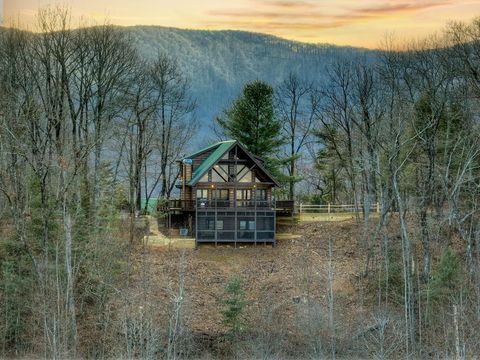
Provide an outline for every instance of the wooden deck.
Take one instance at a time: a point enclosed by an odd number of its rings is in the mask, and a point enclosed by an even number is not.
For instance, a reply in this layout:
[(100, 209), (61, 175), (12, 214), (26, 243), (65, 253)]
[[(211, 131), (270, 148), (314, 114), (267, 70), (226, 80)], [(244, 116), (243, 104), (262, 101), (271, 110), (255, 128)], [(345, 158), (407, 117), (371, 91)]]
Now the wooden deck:
[(162, 210), (165, 211), (177, 211), (192, 212), (198, 209), (221, 209), (226, 211), (235, 209), (245, 211), (255, 211), (265, 209), (274, 210), (278, 213), (293, 213), (294, 209), (294, 202), (289, 200), (273, 201), (236, 200), (188, 200), (172, 199), (165, 204)]

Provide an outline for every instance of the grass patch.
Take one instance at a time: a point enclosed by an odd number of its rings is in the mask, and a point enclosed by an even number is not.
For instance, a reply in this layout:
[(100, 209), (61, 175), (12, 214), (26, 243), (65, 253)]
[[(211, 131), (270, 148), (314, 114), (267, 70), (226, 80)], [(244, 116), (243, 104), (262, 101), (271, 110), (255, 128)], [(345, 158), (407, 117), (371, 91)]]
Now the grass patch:
[(347, 212), (343, 213), (303, 213), (299, 215), (299, 220), (301, 223), (308, 222), (331, 221), (341, 221), (355, 219), (355, 213)]

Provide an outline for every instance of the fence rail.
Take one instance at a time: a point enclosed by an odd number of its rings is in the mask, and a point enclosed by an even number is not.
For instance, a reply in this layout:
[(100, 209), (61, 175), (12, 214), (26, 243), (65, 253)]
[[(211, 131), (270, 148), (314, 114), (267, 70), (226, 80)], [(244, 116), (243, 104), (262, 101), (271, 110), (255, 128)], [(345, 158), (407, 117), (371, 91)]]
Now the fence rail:
[[(299, 203), (298, 209), (300, 214), (305, 213), (344, 213), (359, 212), (363, 211), (363, 204), (358, 204), (356, 207), (355, 204), (344, 204), (340, 205), (334, 204), (314, 205), (310, 204), (305, 204)], [(369, 208), (370, 212), (375, 212), (379, 213), (381, 209), (380, 210), (380, 205), (377, 201), (377, 203), (371, 204)]]

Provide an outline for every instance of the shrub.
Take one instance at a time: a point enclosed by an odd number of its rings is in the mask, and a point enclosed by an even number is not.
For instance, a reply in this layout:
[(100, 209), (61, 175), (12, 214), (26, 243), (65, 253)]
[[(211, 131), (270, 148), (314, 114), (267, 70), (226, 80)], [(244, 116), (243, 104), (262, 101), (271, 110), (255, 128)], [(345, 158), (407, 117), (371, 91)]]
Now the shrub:
[(245, 293), (242, 287), (242, 280), (237, 276), (233, 276), (227, 283), (224, 290), (224, 294), (221, 303), (226, 307), (222, 312), (225, 325), (227, 325), (229, 329), (229, 334), (231, 338), (236, 338), (242, 329), (243, 321), (243, 314), (248, 302), (245, 297)]

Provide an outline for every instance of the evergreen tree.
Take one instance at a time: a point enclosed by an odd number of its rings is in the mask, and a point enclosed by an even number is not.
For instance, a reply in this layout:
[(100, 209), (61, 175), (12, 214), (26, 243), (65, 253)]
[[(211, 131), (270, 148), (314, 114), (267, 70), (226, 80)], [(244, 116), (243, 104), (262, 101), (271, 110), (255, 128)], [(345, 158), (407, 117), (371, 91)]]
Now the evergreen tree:
[(229, 336), (233, 339), (235, 339), (241, 331), (243, 322), (243, 313), (248, 303), (245, 297), (245, 293), (242, 287), (242, 281), (238, 276), (234, 276), (227, 283), (224, 290), (224, 296), (221, 302), (225, 307), (222, 311), (225, 325), (227, 325), (229, 329)]
[(244, 85), (242, 94), (235, 100), (230, 108), (225, 111), (225, 118), (217, 118), (217, 121), (225, 131), (228, 136), (239, 141), (246, 146), (249, 151), (258, 156), (263, 158), (267, 158), (274, 154), (282, 144), (281, 132), (282, 124), (275, 116), (274, 103), (274, 90), (270, 85), (262, 81), (258, 80)]

